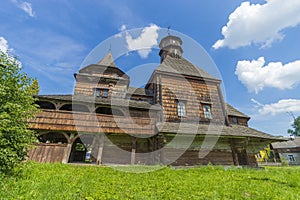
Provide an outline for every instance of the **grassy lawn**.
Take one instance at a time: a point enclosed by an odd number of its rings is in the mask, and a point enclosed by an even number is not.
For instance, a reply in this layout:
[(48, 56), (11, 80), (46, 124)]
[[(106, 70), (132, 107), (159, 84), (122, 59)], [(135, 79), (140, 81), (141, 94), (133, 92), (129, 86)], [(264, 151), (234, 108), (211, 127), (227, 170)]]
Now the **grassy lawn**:
[[(147, 173), (127, 173), (107, 167), (87, 166), (78, 166), (58, 164), (40, 164), (30, 163), (22, 166), (22, 171), (12, 177), (0, 177), (0, 199), (273, 199), (300, 199), (300, 167), (267, 168), (263, 169), (245, 169), (217, 167), (211, 167), (213, 166), (184, 169), (175, 169), (167, 167), (159, 170)], [(141, 166), (128, 167), (135, 171), (135, 168), (144, 168)]]

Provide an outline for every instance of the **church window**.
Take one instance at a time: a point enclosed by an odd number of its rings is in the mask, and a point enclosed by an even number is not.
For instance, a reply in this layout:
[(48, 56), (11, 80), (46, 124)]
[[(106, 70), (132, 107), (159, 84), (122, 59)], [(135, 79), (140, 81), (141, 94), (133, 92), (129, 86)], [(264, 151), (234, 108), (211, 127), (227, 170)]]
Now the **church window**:
[(183, 101), (178, 101), (177, 105), (178, 109), (178, 116), (183, 117), (187, 116), (186, 115), (186, 111), (185, 104)]
[(108, 97), (108, 89), (96, 88), (94, 90), (94, 96), (99, 97)]
[(208, 119), (212, 119), (211, 108), (211, 106), (209, 105), (203, 105), (204, 117), (204, 118)]

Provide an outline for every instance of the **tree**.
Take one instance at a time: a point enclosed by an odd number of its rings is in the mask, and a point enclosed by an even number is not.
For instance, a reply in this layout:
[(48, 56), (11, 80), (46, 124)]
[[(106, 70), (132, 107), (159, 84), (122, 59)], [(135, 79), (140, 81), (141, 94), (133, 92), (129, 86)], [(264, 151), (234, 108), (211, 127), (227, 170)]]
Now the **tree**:
[(33, 131), (28, 128), (28, 120), (34, 117), (34, 116), (38, 110), (33, 95), (36, 95), (38, 91), (38, 83), (31, 78), (25, 73), (21, 72), (22, 68), (20, 62), (6, 53), (0, 51), (0, 172), (9, 173), (15, 166), (23, 161), (26, 157), (28, 152), (28, 148), (35, 139), (35, 135)]
[(299, 115), (296, 119), (295, 117), (293, 124), (291, 125), (292, 127), (292, 129), (288, 129), (288, 133), (295, 136), (300, 136), (300, 117)]

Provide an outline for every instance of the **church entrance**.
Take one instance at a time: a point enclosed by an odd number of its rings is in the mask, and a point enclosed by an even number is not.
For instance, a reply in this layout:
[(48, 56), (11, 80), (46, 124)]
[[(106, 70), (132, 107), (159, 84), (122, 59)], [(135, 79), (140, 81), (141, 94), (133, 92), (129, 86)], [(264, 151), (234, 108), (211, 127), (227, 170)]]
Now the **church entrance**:
[(69, 158), (69, 162), (91, 163), (93, 160), (91, 153), (93, 137), (78, 137), (73, 143), (71, 153)]

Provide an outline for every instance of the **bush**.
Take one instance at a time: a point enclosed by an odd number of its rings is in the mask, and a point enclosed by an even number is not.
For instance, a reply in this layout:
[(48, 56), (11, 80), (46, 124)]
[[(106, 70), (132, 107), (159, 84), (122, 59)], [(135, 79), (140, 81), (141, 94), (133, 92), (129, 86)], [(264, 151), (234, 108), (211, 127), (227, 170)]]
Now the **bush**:
[(35, 100), (32, 95), (36, 93), (36, 80), (34, 85), (32, 85), (34, 80), (28, 77), (25, 73), (21, 73), (21, 66), (17, 59), (10, 56), (6, 53), (0, 52), (0, 172), (7, 173), (11, 172), (16, 165), (24, 160), (27, 153), (28, 146), (34, 141), (34, 132), (28, 128), (28, 119), (32, 118), (38, 109), (34, 103)]

